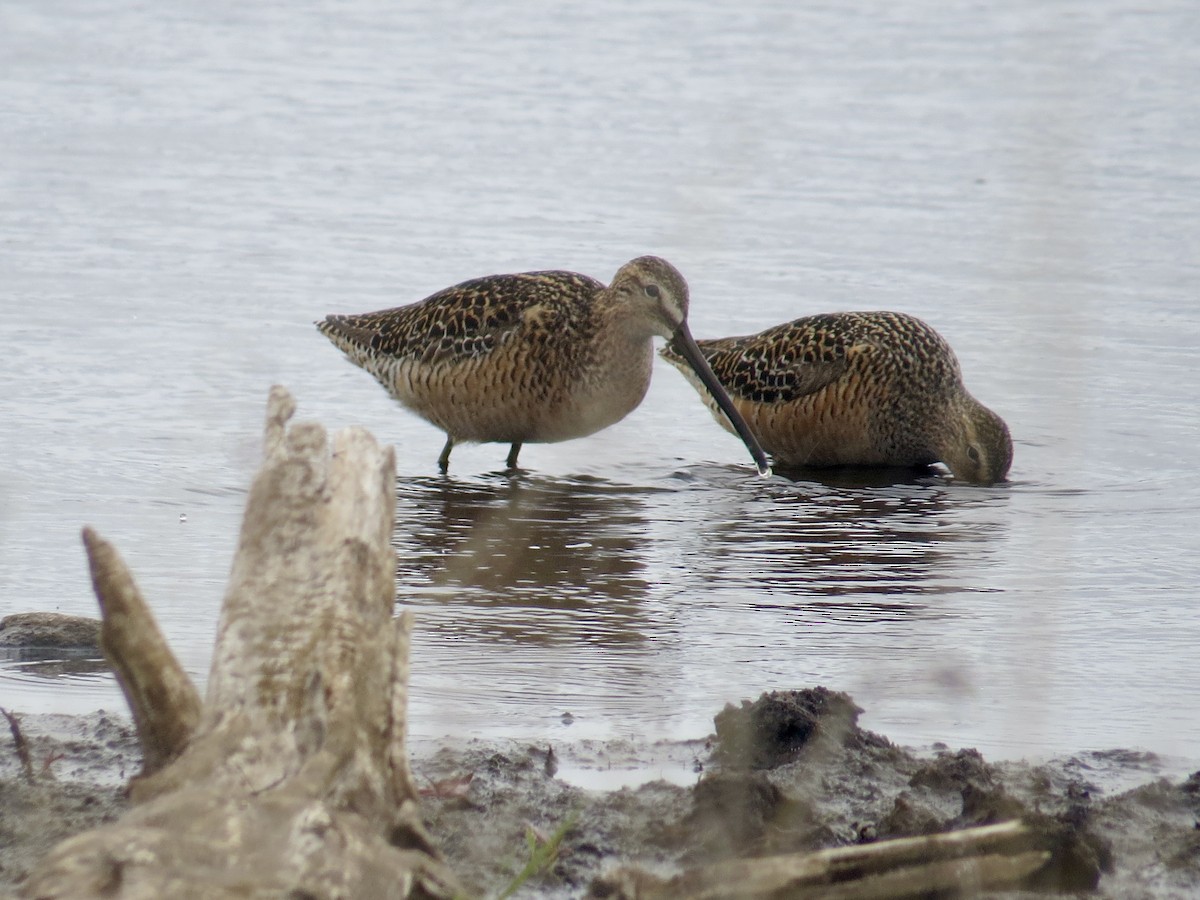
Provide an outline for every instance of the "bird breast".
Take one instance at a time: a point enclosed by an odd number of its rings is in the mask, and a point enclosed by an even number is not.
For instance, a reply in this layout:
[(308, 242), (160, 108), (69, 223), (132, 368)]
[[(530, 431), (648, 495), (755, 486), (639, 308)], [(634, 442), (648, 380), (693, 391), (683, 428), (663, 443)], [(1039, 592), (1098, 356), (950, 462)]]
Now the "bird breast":
[(653, 340), (645, 337), (638, 340), (603, 341), (594, 347), (589, 359), (580, 367), (576, 383), (561, 394), (557, 408), (541, 425), (537, 439), (544, 441), (559, 441), (592, 434), (621, 420), (640, 404), (649, 387), (653, 358)]

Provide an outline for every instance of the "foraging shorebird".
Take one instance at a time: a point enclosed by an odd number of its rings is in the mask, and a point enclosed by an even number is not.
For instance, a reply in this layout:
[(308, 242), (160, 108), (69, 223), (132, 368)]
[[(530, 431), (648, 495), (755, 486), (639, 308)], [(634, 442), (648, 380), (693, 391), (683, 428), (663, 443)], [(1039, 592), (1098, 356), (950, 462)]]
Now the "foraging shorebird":
[(765, 454), (699, 352), (687, 326), (689, 292), (683, 276), (663, 259), (647, 255), (624, 264), (607, 287), (593, 278), (563, 270), (487, 276), (452, 286), (412, 305), (358, 315), (330, 315), (316, 327), (354, 362), (372, 374), (395, 399), (448, 434), (437, 463), (446, 472), (452, 447), (461, 442), (509, 442), (508, 467), (514, 469), (523, 443), (560, 441), (589, 435), (622, 419), (642, 401), (650, 383), (655, 335), (671, 340), (678, 349), (680, 361), (726, 415), (752, 455), (760, 473), (768, 472)]
[[(779, 465), (822, 467), (842, 465), (922, 466), (941, 461), (958, 480), (987, 484), (1004, 480), (1012, 459), (1011, 437), (1004, 421), (973, 398), (963, 385), (959, 364), (950, 346), (933, 328), (913, 316), (894, 312), (845, 312), (803, 317), (753, 335), (698, 341), (699, 348), (758, 438)], [(676, 344), (670, 343), (660, 353), (695, 383)], [(720, 411), (712, 413), (726, 427)]]

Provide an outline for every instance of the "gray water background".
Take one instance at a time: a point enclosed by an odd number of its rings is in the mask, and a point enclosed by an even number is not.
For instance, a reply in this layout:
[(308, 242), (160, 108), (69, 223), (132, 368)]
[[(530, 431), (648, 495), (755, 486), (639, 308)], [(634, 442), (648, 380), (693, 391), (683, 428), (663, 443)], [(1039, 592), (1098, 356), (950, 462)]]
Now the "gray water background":
[[(419, 612), (413, 658), (412, 725), (416, 738), (487, 736), (552, 741), (621, 736), (700, 737), (723, 702), (819, 683), (852, 692), (867, 724), (903, 744), (973, 746), (1000, 758), (1127, 746), (1200, 759), (1200, 493), (1196, 476), (1200, 350), (1200, 6), (1182, 2), (860, 3), (319, 3), (166, 3), (18, 0), (0, 6), (0, 611), (95, 612), (78, 530), (91, 523), (125, 554), (185, 668), (203, 682), (271, 383), (289, 386), (305, 419), (366, 426), (398, 449), (398, 602)], [(314, 318), (404, 304), (472, 275), (560, 266), (607, 279), (627, 259), (647, 252), (670, 258), (691, 281), (693, 332), (700, 337), (751, 332), (800, 315), (842, 309), (900, 309), (928, 319), (957, 349), (971, 390), (1008, 420), (1017, 444), (1010, 485), (756, 479), (738, 442), (717, 428), (681, 376), (661, 364), (644, 404), (620, 424), (587, 440), (525, 448), (523, 476), (503, 474), (504, 447), (457, 448), (449, 478), (435, 474), (442, 435), (400, 408), (313, 329)], [(106, 673), (59, 675), (12, 659), (0, 666), (0, 705), (30, 712), (124, 708)]]

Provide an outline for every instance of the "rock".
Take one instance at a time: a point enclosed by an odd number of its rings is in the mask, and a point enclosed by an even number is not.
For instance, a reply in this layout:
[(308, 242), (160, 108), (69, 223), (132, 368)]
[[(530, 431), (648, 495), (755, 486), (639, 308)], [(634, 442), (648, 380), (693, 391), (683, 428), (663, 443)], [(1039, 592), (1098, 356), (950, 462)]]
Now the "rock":
[(99, 650), (100, 630), (101, 621), (92, 618), (52, 612), (28, 612), (9, 615), (0, 620), (0, 647), (27, 649)]

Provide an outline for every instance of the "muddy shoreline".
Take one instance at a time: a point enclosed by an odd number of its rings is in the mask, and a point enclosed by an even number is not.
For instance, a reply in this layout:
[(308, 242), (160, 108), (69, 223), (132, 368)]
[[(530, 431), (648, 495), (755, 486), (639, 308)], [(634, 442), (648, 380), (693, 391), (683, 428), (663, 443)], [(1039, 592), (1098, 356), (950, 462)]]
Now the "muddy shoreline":
[[(452, 866), (477, 897), (496, 896), (528, 860), (527, 835), (531, 827), (542, 840), (571, 820), (557, 864), (526, 884), (519, 897), (603, 896), (606, 876), (621, 866), (636, 865), (661, 875), (724, 859), (801, 851), (946, 830), (1018, 817), (1029, 824), (1052, 861), (1024, 890), (1115, 897), (1200, 897), (1200, 772), (1175, 780), (1159, 776), (1160, 761), (1151, 754), (1122, 751), (1082, 754), (1042, 764), (988, 762), (970, 748), (915, 754), (857, 726), (858, 710), (846, 694), (820, 689), (770, 694), (720, 712), (709, 740), (677, 743), (591, 742), (536, 747), (515, 743), (471, 741), (416, 748), (412, 762), (429, 830)], [(128, 719), (102, 711), (86, 716), (19, 714), (34, 778), (23, 769), (7, 726), (0, 741), (0, 891), (13, 892), (44, 852), (70, 834), (117, 818), (127, 806), (123, 786), (140, 765), (136, 736)], [(652, 773), (658, 764), (676, 767), (690, 759), (696, 783), (684, 786), (656, 780), (610, 792), (583, 788), (559, 775), (625, 767)], [(1011, 890), (995, 897), (1022, 896)]]

